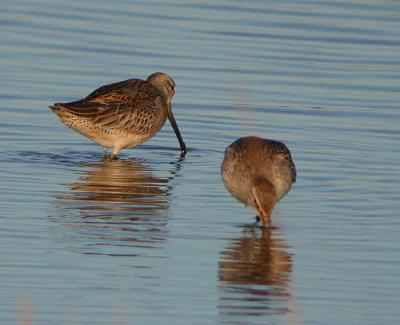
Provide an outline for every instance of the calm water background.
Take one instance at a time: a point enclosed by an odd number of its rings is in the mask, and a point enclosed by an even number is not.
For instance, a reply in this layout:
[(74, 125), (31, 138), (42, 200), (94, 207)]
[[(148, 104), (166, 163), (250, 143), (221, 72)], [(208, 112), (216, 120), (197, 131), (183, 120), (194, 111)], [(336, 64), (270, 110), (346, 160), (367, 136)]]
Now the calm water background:
[[(400, 324), (400, 284), (400, 166), (400, 1), (376, 1), (155, 1), (1, 0), (0, 5), (0, 324), (14, 324), (29, 317), (36, 324)], [(173, 109), (189, 151), (185, 159), (179, 159), (178, 144), (169, 124), (147, 144), (121, 153), (119, 161), (103, 161), (101, 148), (62, 125), (46, 106), (56, 101), (69, 101), (83, 97), (100, 85), (133, 77), (145, 78), (155, 70), (170, 73), (178, 86)], [(253, 222), (253, 214), (228, 195), (220, 179), (219, 168), (225, 147), (236, 138), (250, 134), (282, 140), (290, 147), (298, 172), (298, 181), (273, 214), (273, 229), (268, 233), (247, 225)]]

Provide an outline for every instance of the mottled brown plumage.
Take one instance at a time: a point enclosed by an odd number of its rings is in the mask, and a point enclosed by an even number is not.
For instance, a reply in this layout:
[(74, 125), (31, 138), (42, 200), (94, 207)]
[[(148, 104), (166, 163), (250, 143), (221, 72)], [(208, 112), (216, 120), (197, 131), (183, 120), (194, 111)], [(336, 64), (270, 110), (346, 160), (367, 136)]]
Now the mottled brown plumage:
[(130, 148), (145, 142), (158, 133), (168, 117), (180, 143), (182, 154), (186, 154), (186, 147), (183, 141), (173, 115), (171, 105), (172, 98), (175, 93), (175, 84), (171, 77), (163, 73), (154, 73), (148, 77), (146, 81), (138, 79), (131, 79), (103, 86), (94, 91), (82, 100), (66, 103), (56, 103), (50, 107), (59, 117), (63, 123), (78, 132), (103, 146), (105, 150), (112, 148), (113, 157), (121, 150), (125, 148)]
[(281, 142), (251, 136), (238, 139), (227, 147), (221, 169), (221, 174), (225, 185), (228, 190), (234, 197), (254, 211), (262, 220), (264, 227), (268, 227), (270, 223), (270, 215), (275, 205), (290, 189), (292, 185), (296, 180), (296, 170), (289, 149)]

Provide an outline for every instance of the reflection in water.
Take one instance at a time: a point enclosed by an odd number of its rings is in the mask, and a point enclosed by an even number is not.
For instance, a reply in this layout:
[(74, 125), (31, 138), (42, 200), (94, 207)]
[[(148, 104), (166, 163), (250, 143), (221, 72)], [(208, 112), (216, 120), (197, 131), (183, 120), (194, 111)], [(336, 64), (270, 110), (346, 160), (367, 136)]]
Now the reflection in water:
[(168, 177), (160, 178), (153, 176), (149, 167), (143, 162), (137, 159), (121, 160), (113, 160), (106, 158), (99, 162), (83, 164), (84, 168), (78, 171), (81, 175), (80, 179), (76, 182), (66, 185), (69, 189), (68, 193), (56, 196), (58, 200), (57, 207), (60, 213), (50, 220), (63, 224), (68, 229), (77, 231), (90, 241), (85, 241), (83, 254), (95, 254), (115, 256), (137, 256), (142, 254), (137, 250), (131, 248), (153, 248), (160, 242), (165, 241), (166, 212), (169, 207), (169, 195), (171, 190), (170, 179), (174, 178), (181, 165), (179, 161), (173, 165), (173, 170), (168, 173)]
[(292, 269), (291, 258), (287, 251), (287, 245), (279, 236), (279, 229), (274, 228), (262, 230), (254, 227), (245, 227), (242, 238), (234, 239), (229, 247), (221, 253), (219, 265), (220, 297), (221, 295), (219, 308), (222, 315), (228, 315), (259, 316), (271, 314), (285, 314), (291, 311), (288, 305), (291, 294), (289, 288), (290, 277)]

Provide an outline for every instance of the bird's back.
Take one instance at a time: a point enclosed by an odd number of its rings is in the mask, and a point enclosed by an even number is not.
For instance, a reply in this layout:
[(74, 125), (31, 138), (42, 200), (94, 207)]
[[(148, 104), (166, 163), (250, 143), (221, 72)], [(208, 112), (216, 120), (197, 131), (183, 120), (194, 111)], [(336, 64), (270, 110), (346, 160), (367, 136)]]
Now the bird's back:
[(296, 180), (296, 170), (289, 150), (286, 145), (278, 141), (262, 139), (257, 137), (246, 137), (238, 139), (234, 142), (226, 149), (224, 159), (221, 168), (222, 177), (227, 188), (236, 198), (247, 204), (252, 198), (252, 190), (255, 179), (264, 178), (273, 184), (276, 192), (277, 201), (290, 190), (291, 186)]
[(130, 79), (124, 81), (102, 86), (91, 93), (83, 99), (77, 101), (66, 103), (57, 103), (50, 107), (59, 117), (62, 122), (73, 129), (105, 147), (113, 147), (117, 146), (123, 148), (131, 147), (137, 145), (146, 141), (157, 133), (166, 121), (166, 105), (165, 100), (157, 89), (145, 81), (138, 79)]
[[(150, 84), (142, 80), (136, 79), (131, 79), (124, 81), (103, 86), (97, 89), (83, 99), (77, 101), (66, 103), (57, 103), (50, 107), (61, 119), (68, 126), (68, 122), (81, 120), (85, 125), (91, 123), (101, 129), (116, 130), (136, 133), (141, 134), (152, 133), (159, 130), (165, 122), (166, 116), (165, 102), (158, 90)], [(76, 129), (76, 123), (70, 127)]]

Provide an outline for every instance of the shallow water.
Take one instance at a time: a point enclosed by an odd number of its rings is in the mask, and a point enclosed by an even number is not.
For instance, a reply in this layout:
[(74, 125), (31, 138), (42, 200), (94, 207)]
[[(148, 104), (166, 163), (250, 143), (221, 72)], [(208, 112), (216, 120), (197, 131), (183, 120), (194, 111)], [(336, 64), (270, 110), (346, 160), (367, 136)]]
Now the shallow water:
[[(175, 1), (171, 2), (143, 1), (5, 1), (1, 1), (0, 28), (0, 69), (0, 324), (14, 324), (31, 317), (33, 324), (353, 324), (397, 324), (400, 318), (399, 244), (400, 120), (400, 3), (396, 1), (290, 1), (285, 3), (268, 1)], [(179, 146), (169, 124), (155, 138), (140, 147), (122, 152), (118, 161), (103, 160), (102, 149), (59, 123), (47, 106), (56, 101), (68, 101), (81, 98), (100, 85), (133, 77), (145, 78), (155, 70), (170, 73), (178, 85), (173, 110), (189, 151), (184, 159), (179, 158)], [(238, 137), (252, 134), (284, 141), (291, 150), (299, 177), (291, 192), (280, 203), (273, 216), (273, 227), (268, 233), (252, 226), (254, 215), (229, 196), (220, 179), (219, 168), (225, 147)]]

